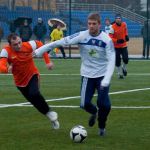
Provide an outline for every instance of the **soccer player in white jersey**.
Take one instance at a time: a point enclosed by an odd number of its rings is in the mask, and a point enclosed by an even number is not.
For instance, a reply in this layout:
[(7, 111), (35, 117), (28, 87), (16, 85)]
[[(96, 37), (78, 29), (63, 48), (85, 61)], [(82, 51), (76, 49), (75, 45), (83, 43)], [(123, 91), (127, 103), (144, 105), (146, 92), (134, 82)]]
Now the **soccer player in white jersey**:
[(105, 21), (105, 33), (107, 33), (109, 35), (111, 29), (111, 25), (112, 26), (109, 18), (106, 18)]
[[(96, 122), (96, 118), (98, 118), (99, 136), (105, 136), (106, 121), (109, 113), (111, 109), (111, 105), (108, 93), (109, 93), (109, 87), (111, 79), (112, 76), (114, 71), (115, 65), (115, 52), (113, 43), (111, 39), (105, 32), (101, 31), (100, 30), (101, 26), (101, 22), (100, 17), (98, 13), (91, 13), (88, 17), (88, 30), (80, 32), (51, 43), (49, 43), (41, 47), (36, 50), (35, 51), (33, 55), (36, 56), (41, 56), (44, 52), (51, 50), (56, 47), (61, 46), (76, 44), (78, 44), (80, 50), (81, 60), (82, 60), (81, 69), (82, 84), (81, 89), (81, 102), (80, 106), (89, 113), (91, 114), (90, 118), (89, 119), (89, 126), (93, 126)], [(94, 94), (94, 93), (96, 89), (98, 94), (97, 99), (97, 108), (92, 102), (92, 98)]]

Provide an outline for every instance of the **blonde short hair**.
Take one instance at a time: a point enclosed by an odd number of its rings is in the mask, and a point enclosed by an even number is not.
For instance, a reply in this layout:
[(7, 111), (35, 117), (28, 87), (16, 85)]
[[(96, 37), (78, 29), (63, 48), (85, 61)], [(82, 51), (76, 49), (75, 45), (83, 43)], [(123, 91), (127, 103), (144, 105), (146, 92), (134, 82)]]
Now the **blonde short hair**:
[(88, 17), (88, 20), (95, 20), (99, 22), (97, 23), (101, 23), (101, 18), (99, 14), (100, 13), (95, 13), (97, 12), (93, 13), (90, 13)]

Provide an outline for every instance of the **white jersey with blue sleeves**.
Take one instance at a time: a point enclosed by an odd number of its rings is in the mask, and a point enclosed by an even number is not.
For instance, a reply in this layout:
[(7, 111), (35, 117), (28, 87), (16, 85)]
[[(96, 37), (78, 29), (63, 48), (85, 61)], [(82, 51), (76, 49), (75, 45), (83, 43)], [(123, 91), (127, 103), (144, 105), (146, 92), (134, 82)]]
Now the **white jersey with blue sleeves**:
[(95, 78), (104, 76), (103, 82), (107, 84), (109, 84), (112, 75), (115, 67), (115, 52), (113, 43), (111, 39), (106, 33), (102, 31), (98, 36), (94, 37), (89, 34), (89, 30), (85, 30), (87, 31), (82, 31), (78, 33), (66, 37), (62, 39), (45, 45), (35, 50), (35, 54), (38, 56), (42, 55), (44, 53), (42, 52), (48, 51), (56, 47), (69, 45), (78, 44), (82, 61), (81, 68), (81, 76), (84, 76), (90, 78)]

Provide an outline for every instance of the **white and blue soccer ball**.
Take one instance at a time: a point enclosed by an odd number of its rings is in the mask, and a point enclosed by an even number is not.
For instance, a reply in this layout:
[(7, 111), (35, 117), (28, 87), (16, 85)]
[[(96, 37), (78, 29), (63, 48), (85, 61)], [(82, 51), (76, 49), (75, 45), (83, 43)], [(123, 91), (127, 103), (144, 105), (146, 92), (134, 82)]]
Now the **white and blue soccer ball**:
[(87, 132), (85, 128), (86, 127), (84, 127), (80, 125), (77, 125), (73, 127), (70, 131), (70, 137), (72, 141), (76, 143), (80, 143), (84, 141), (87, 137)]

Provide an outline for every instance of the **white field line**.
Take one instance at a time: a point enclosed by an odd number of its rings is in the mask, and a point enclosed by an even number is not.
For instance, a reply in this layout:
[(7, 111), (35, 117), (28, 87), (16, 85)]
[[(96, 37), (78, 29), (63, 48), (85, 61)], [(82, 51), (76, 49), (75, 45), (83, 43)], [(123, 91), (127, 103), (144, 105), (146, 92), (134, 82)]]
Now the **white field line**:
[[(145, 88), (141, 89), (137, 89), (122, 91), (108, 93), (111, 95), (120, 94), (135, 92), (139, 91), (143, 91), (150, 90), (150, 88)], [(23, 102), (25, 103), (11, 104), (0, 104), (0, 108), (12, 107), (21, 106), (33, 106), (28, 102)], [(55, 101), (60, 101), (65, 100), (78, 99), (81, 97), (79, 96), (71, 96), (73, 97), (69, 97), (59, 98), (46, 100), (47, 102), (52, 101), (50, 102)], [(150, 106), (112, 106), (112, 108), (150, 108)], [(96, 94), (93, 96), (97, 96)], [(69, 107), (73, 107), (75, 106), (71, 106)], [(59, 107), (62, 107), (64, 106), (60, 106)], [(58, 107), (58, 106), (56, 106), (54, 107)], [(66, 106), (65, 106), (64, 107), (68, 107)]]
[[(110, 108), (115, 109), (150, 109), (150, 106), (113, 106)], [(49, 105), (50, 107), (59, 108), (80, 108), (80, 106), (70, 105)], [(0, 108), (15, 107), (33, 107), (31, 104), (27, 105), (18, 104), (14, 105), (13, 106), (11, 105), (7, 105), (3, 107), (0, 107)]]
[[(44, 76), (80, 76), (80, 74), (56, 74), (58, 73), (54, 74), (42, 74), (42, 73), (39, 75)], [(150, 76), (150, 73), (128, 73), (128, 76)], [(0, 74), (0, 76), (12, 76), (12, 74)]]
[(150, 90), (150, 88), (141, 88), (143, 89), (139, 89), (127, 90), (123, 91), (113, 92), (109, 93), (110, 95), (119, 94), (129, 93), (133, 92), (142, 91)]

